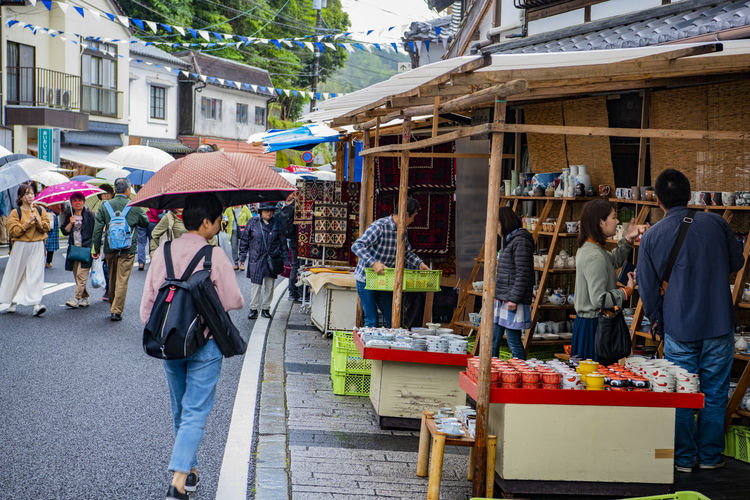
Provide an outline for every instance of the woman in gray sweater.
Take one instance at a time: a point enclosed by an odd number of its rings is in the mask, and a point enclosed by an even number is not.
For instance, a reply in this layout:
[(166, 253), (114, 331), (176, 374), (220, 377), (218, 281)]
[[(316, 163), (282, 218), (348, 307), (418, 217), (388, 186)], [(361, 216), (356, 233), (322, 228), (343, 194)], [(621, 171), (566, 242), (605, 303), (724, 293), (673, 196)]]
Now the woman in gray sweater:
[(571, 354), (580, 358), (597, 360), (595, 349), (595, 335), (597, 324), (597, 311), (601, 306), (603, 299), (605, 310), (623, 306), (632, 294), (635, 284), (635, 273), (629, 273), (627, 286), (621, 289), (617, 285), (616, 269), (621, 267), (631, 253), (634, 240), (646, 230), (647, 226), (638, 226), (631, 224), (625, 237), (619, 240), (615, 249), (609, 252), (605, 247), (606, 240), (616, 235), (618, 222), (614, 206), (608, 200), (598, 199), (585, 204), (581, 215), (580, 230), (578, 241), (579, 247), (576, 257), (575, 307), (576, 317), (574, 324)]

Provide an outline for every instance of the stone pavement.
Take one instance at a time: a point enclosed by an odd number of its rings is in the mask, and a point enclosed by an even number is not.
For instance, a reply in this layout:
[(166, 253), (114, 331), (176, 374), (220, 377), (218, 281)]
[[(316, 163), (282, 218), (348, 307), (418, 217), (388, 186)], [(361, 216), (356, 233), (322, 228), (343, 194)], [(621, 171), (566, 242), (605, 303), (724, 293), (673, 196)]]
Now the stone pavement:
[[(281, 300), (267, 339), (260, 407), (254, 493), (256, 499), (292, 498), (296, 500), (392, 498), (407, 499), (426, 498), (427, 479), (415, 476), (419, 433), (404, 431), (385, 431), (380, 429), (368, 398), (334, 395), (330, 378), (330, 358), (332, 339), (324, 337), (311, 323), (309, 315), (299, 312), (299, 305)], [(465, 479), (469, 453), (466, 448), (446, 447), (440, 498), (454, 500), (470, 498), (471, 483)]]

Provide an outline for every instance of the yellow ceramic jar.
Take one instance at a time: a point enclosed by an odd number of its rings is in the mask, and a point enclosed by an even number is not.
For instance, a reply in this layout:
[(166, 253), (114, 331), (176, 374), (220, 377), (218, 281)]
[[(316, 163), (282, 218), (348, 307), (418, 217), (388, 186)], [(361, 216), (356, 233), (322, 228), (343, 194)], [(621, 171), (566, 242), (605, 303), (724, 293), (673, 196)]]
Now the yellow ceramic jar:
[(604, 375), (597, 373), (588, 373), (586, 376), (586, 386), (587, 390), (604, 390)]

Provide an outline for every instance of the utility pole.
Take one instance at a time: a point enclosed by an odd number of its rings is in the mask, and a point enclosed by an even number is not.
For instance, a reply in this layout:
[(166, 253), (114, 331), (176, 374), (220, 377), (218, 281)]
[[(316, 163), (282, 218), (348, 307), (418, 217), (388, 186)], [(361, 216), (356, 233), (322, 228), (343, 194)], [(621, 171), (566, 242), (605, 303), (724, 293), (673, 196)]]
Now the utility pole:
[[(313, 96), (312, 96), (310, 104), (310, 112), (314, 111), (317, 100), (315, 95), (317, 91), (320, 65), (320, 50), (316, 44), (314, 47), (313, 73), (311, 87)], [(318, 36), (322, 25), (322, 9), (325, 5), (326, 0), (313, 0), (313, 9), (317, 10), (315, 33), (315, 41), (319, 42)]]

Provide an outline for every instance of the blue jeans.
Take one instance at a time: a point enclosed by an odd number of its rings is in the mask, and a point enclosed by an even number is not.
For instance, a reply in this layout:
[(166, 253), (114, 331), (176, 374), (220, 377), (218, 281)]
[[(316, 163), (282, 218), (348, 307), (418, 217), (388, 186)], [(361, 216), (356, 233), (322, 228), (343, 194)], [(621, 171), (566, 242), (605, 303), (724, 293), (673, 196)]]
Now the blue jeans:
[(156, 223), (150, 222), (148, 228), (137, 227), (137, 260), (139, 264), (145, 264), (146, 260), (146, 254), (149, 253), (149, 248), (150, 236), (153, 229), (156, 225)]
[(521, 338), (521, 330), (508, 329), (498, 324), (494, 324), (493, 327), (492, 354), (493, 357), (498, 357), (500, 346), (503, 335), (505, 333), (507, 343), (511, 351), (512, 357), (520, 359), (526, 359), (524, 347)]
[(357, 290), (364, 314), (364, 326), (371, 327), (378, 327), (378, 308), (381, 312), (384, 320), (384, 327), (390, 328), (392, 316), (392, 293), (383, 291), (365, 290), (366, 282), (356, 281)]
[(213, 406), (216, 392), (216, 386), (220, 376), (222, 361), (222, 355), (214, 340), (210, 339), (205, 346), (188, 358), (176, 360), (164, 360), (164, 367), (170, 392), (170, 399), (174, 423), (175, 441), (168, 470), (189, 473), (192, 467), (197, 467), (197, 452), (204, 434), (206, 419)]
[(675, 450), (675, 465), (690, 467), (696, 464), (712, 465), (718, 463), (725, 446), (724, 439), (724, 421), (728, 398), (728, 392), (734, 349), (734, 338), (732, 334), (693, 342), (682, 342), (675, 340), (669, 335), (665, 335), (664, 357), (690, 372), (700, 374), (700, 390), (705, 394), (705, 407), (699, 411), (697, 423), (694, 417), (694, 409), (676, 409)]

